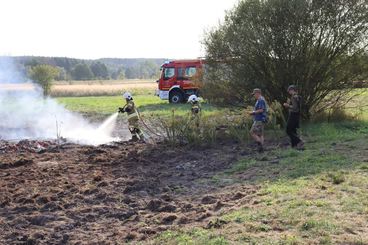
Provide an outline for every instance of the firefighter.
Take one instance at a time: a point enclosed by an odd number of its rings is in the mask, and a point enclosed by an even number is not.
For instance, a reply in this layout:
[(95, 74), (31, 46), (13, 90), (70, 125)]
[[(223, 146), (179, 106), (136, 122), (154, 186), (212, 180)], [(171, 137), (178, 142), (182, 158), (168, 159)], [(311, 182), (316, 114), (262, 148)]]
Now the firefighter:
[(119, 112), (122, 113), (127, 113), (128, 117), (128, 128), (132, 135), (132, 141), (144, 140), (144, 136), (142, 131), (139, 126), (139, 115), (137, 110), (133, 101), (133, 98), (130, 92), (126, 92), (122, 95), (125, 100), (126, 100), (126, 104), (123, 108), (119, 108)]
[(288, 93), (289, 93), (291, 97), (285, 104), (284, 102), (284, 107), (288, 109), (289, 111), (289, 116), (287, 122), (286, 132), (290, 138), (292, 148), (295, 148), (299, 150), (303, 150), (304, 148), (304, 142), (300, 139), (298, 135), (297, 130), (300, 126), (300, 116), (301, 110), (302, 98), (298, 93), (297, 87), (294, 85), (292, 85), (288, 87)]
[(199, 98), (195, 95), (191, 95), (188, 99), (188, 103), (190, 103), (192, 107), (191, 108), (191, 120), (194, 121), (196, 126), (199, 127), (200, 120), (200, 116), (201, 110), (200, 102)]

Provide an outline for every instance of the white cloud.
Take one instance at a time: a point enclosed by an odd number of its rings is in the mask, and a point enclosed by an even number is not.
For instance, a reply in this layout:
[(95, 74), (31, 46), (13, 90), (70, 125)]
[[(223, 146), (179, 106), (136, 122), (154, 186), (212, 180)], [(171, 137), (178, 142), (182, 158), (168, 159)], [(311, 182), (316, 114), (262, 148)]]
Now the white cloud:
[(64, 56), (82, 58), (121, 57), (153, 57), (176, 58), (193, 58), (203, 55), (200, 42), (203, 37), (204, 30), (216, 25), (224, 16), (226, 10), (231, 9), (238, 0), (100, 0), (1, 0), (0, 5), (0, 55), (27, 55)]

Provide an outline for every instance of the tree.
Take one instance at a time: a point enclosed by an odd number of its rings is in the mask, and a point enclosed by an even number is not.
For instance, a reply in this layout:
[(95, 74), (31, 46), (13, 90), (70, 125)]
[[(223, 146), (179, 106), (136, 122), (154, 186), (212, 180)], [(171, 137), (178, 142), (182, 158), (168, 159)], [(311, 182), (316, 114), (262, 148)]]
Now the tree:
[(65, 68), (61, 67), (58, 67), (59, 71), (59, 75), (55, 78), (55, 80), (60, 81), (67, 81), (71, 79), (70, 77), (70, 73), (69, 75)]
[(59, 68), (48, 65), (42, 64), (43, 65), (38, 65), (34, 66), (29, 69), (29, 76), (31, 79), (42, 87), (43, 91), (45, 97), (49, 95), (51, 89), (52, 83), (52, 82), (59, 74)]
[(135, 79), (139, 78), (139, 71), (136, 66), (134, 67), (128, 67), (125, 71), (125, 75), (127, 79)]
[(122, 67), (119, 67), (116, 71), (112, 72), (111, 77), (112, 79), (119, 80), (124, 80), (125, 78), (125, 71), (124, 67), (120, 66)]
[(108, 69), (104, 63), (97, 61), (99, 62), (96, 62), (92, 63), (90, 68), (93, 73), (95, 77), (95, 78), (102, 79), (108, 79), (109, 77)]
[(282, 102), (287, 97), (286, 88), (291, 84), (297, 84), (304, 99), (303, 113), (308, 117), (313, 112), (338, 105), (349, 92), (355, 79), (362, 76), (363, 70), (358, 58), (362, 52), (367, 51), (368, 19), (368, 0), (318, 0), (243, 0), (231, 11), (227, 13), (224, 23), (207, 33), (204, 41), (208, 66), (205, 82), (204, 94), (208, 96), (209, 100), (240, 104), (254, 87), (261, 87), (271, 101), (277, 100)]
[(160, 76), (159, 75), (160, 70), (158, 65), (153, 62), (154, 61), (146, 60), (148, 61), (141, 62), (138, 67), (139, 73), (139, 78), (142, 79), (150, 79), (156, 77)]
[(90, 68), (87, 64), (83, 63), (80, 63), (76, 65), (75, 66), (72, 70), (72, 75), (75, 80), (90, 80), (93, 78), (93, 74)]

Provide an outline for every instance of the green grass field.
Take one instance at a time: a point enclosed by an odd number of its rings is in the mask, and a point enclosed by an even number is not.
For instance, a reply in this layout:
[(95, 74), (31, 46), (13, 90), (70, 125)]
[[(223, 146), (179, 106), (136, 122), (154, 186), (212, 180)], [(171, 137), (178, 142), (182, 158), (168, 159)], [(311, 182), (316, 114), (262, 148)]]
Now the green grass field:
[[(64, 105), (68, 109), (72, 111), (94, 115), (95, 114), (100, 114), (105, 115), (113, 113), (117, 111), (118, 107), (124, 106), (125, 102), (121, 96), (102, 96), (100, 97), (65, 97), (57, 98), (58, 102)], [(170, 104), (166, 101), (160, 99), (156, 96), (152, 95), (138, 95), (133, 98), (140, 112), (144, 114), (165, 115), (170, 114), (173, 110), (179, 115), (183, 115), (189, 112), (191, 107), (189, 104), (182, 104), (176, 105)], [(205, 114), (210, 115), (217, 112), (224, 110), (207, 104), (203, 104), (203, 110)]]
[[(72, 111), (94, 115), (95, 114), (104, 115), (114, 113), (118, 108), (125, 104), (125, 102), (121, 96), (91, 96), (77, 97), (74, 96), (70, 97), (61, 97), (57, 98), (57, 101), (64, 105), (68, 109)], [(156, 96), (154, 96), (152, 91), (148, 91), (144, 89), (140, 89), (139, 91), (135, 91), (135, 102), (139, 109), (143, 113), (149, 113), (157, 115), (161, 115), (170, 114), (174, 109), (177, 114), (182, 115), (190, 111), (190, 105), (186, 104), (174, 105), (170, 104), (166, 101), (160, 99)], [(350, 104), (349, 112), (357, 113), (366, 119), (368, 119), (368, 89), (361, 89), (359, 97), (355, 98)], [(221, 108), (203, 103), (203, 112), (208, 115), (227, 110), (231, 110), (228, 108)], [(361, 106), (357, 106), (358, 103)]]
[[(237, 210), (223, 213), (222, 217), (216, 218), (218, 223), (224, 223), (220, 227), (208, 229), (198, 227), (167, 231), (156, 238), (155, 244), (307, 244), (368, 244), (368, 141), (368, 122), (351, 122), (347, 123), (308, 125), (306, 129), (307, 150), (300, 152), (291, 149), (285, 150), (277, 149), (258, 157), (246, 157), (238, 162), (230, 169), (212, 178), (211, 185), (223, 185), (223, 180), (236, 184), (249, 185), (256, 185), (260, 187), (254, 200)], [(241, 178), (248, 173), (253, 173), (251, 180)]]
[[(302, 129), (303, 136), (306, 141), (306, 150), (301, 152), (290, 149), (277, 148), (260, 155), (250, 155), (233, 164), (231, 168), (207, 180), (209, 185), (222, 186), (226, 183), (231, 183), (245, 185), (257, 185), (259, 189), (252, 201), (235, 210), (224, 212), (220, 218), (219, 227), (207, 229), (202, 226), (170, 230), (158, 235), (150, 244), (214, 244), (218, 245), (227, 244), (368, 244), (368, 107), (361, 106), (349, 109), (350, 112), (359, 113), (360, 120), (344, 122), (305, 124)], [(125, 103), (121, 97), (64, 97), (57, 100), (71, 110), (84, 113), (106, 115), (114, 112)], [(173, 110), (182, 115), (189, 112), (190, 106), (186, 104), (180, 105), (171, 105), (167, 102), (151, 95), (137, 95), (134, 100), (143, 114), (168, 115)], [(207, 115), (215, 114), (226, 109), (204, 104), (203, 109)], [(353, 104), (368, 105), (368, 91), (363, 91), (362, 95)], [(241, 178), (250, 174), (252, 178)]]

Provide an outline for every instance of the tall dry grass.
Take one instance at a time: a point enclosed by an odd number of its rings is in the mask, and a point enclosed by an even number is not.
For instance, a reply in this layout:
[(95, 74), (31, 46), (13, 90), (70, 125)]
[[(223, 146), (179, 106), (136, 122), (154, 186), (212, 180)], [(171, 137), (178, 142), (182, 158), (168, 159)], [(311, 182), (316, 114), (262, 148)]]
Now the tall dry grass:
[(83, 81), (73, 82), (69, 84), (63, 82), (59, 82), (53, 85), (51, 92), (51, 97), (71, 97), (94, 96), (112, 96), (121, 94), (124, 91), (130, 91), (137, 95), (138, 94), (153, 94), (157, 88), (157, 83), (151, 81), (133, 80), (131, 81)]
[[(237, 110), (218, 111), (217, 113), (209, 115), (202, 115), (199, 120), (199, 125), (197, 126), (195, 122), (191, 117), (190, 112), (185, 115), (177, 114), (175, 110), (172, 110), (171, 113), (162, 116), (156, 115), (152, 117), (145, 117), (146, 121), (149, 122), (153, 129), (157, 130), (156, 134), (160, 134), (170, 145), (176, 145), (185, 144), (193, 146), (200, 146), (211, 145), (217, 142), (222, 142), (226, 141), (237, 142), (241, 144), (247, 144), (251, 140), (249, 132), (253, 122), (253, 118), (247, 111)], [(281, 110), (280, 112), (281, 105), (276, 102), (270, 105), (269, 112), (269, 121), (265, 126), (270, 138), (276, 138), (280, 137), (280, 129), (284, 123), (285, 120)]]
[(154, 79), (149, 80), (141, 79), (127, 79), (123, 80), (78, 80), (58, 81), (54, 81), (53, 84), (56, 85), (88, 85), (99, 84), (103, 85), (103, 84), (107, 85), (116, 84), (136, 84), (153, 83), (155, 82)]
[(35, 86), (31, 83), (26, 83), (12, 84), (8, 83), (10, 84), (0, 84), (0, 91), (21, 91), (34, 90), (35, 88)]
[[(58, 81), (53, 83), (50, 94), (53, 97), (71, 97), (94, 96), (111, 96), (120, 95), (124, 91), (130, 91), (136, 95), (147, 95), (154, 94), (157, 87), (157, 83), (153, 81), (143, 80), (96, 80), (92, 81)], [(35, 89), (35, 85), (31, 83), (9, 84), (0, 84), (0, 91), (22, 91), (31, 90)]]

